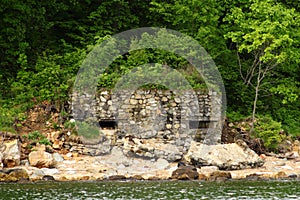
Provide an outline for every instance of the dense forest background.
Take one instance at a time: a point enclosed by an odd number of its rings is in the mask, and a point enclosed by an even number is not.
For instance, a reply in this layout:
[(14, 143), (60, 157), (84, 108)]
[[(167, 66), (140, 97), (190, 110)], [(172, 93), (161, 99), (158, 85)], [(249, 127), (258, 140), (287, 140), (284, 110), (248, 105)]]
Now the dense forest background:
[[(163, 27), (176, 30), (195, 38), (207, 51), (211, 55), (221, 74), (226, 88), (228, 109), (227, 113), (229, 120), (234, 121), (249, 117), (264, 119), (266, 123), (264, 129), (277, 134), (283, 129), (288, 134), (294, 137), (300, 136), (300, 103), (299, 99), (300, 89), (300, 2), (292, 0), (226, 0), (222, 1), (212, 0), (96, 0), (50, 0), (46, 1), (28, 0), (1, 0), (0, 16), (0, 126), (2, 130), (18, 126), (17, 122), (27, 117), (23, 113), (33, 105), (46, 100), (50, 102), (61, 104), (67, 100), (81, 62), (94, 47), (109, 36), (130, 29), (142, 27)], [(100, 85), (109, 87), (122, 73), (126, 73), (126, 69), (133, 66), (134, 60), (142, 57), (145, 63), (152, 61), (176, 65), (178, 69), (186, 67), (185, 62), (166, 53), (149, 50), (130, 53), (127, 58), (115, 62)]]

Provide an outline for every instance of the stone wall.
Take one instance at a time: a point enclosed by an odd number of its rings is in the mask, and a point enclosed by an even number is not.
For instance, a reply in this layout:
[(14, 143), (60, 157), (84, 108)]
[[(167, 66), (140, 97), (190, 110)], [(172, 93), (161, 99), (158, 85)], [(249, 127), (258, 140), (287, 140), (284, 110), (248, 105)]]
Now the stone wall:
[(121, 90), (123, 91), (101, 91), (93, 98), (87, 94), (73, 94), (73, 116), (76, 120), (93, 122), (100, 125), (103, 132), (107, 129), (112, 129), (116, 131), (112, 134), (106, 136), (112, 141), (119, 142), (127, 137), (137, 138), (143, 140), (151, 140), (155, 139), (161, 142), (183, 147), (184, 151), (186, 151), (192, 140), (210, 142), (214, 143), (219, 141), (221, 136), (220, 120), (221, 116), (221, 97), (215, 92), (211, 92), (205, 93), (186, 90), (184, 91), (139, 90), (133, 91)]
[[(122, 148), (125, 155), (152, 158), (164, 158), (168, 160), (176, 160), (181, 158), (188, 151), (191, 141), (195, 141), (210, 144), (215, 144), (221, 141), (221, 99), (217, 92), (209, 92), (205, 93), (185, 90), (185, 91), (138, 90), (132, 91), (128, 90), (114, 91), (100, 91), (94, 96), (87, 94), (73, 94), (72, 99), (72, 115), (77, 122), (85, 122), (99, 126), (96, 131), (99, 129), (99, 137), (92, 142), (88, 140), (82, 147), (71, 145), (73, 150), (82, 154), (84, 146), (90, 148), (84, 150), (90, 154), (95, 155), (108, 154), (114, 146), (118, 146)], [(79, 131), (80, 136), (86, 136)]]

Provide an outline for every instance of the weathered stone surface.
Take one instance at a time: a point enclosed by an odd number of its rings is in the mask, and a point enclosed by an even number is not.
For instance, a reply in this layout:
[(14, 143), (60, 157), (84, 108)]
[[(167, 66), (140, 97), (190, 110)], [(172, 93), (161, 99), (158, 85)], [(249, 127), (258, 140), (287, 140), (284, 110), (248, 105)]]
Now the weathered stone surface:
[(144, 139), (130, 138), (126, 138), (124, 141), (123, 150), (126, 155), (131, 156), (144, 157), (149, 159), (150, 158), (161, 158), (169, 161), (173, 161), (178, 160), (182, 158), (183, 152), (175, 145), (167, 143), (164, 143), (161, 141), (153, 139), (147, 139), (149, 140)]
[(2, 163), (3, 159), (3, 155), (1, 151), (0, 154), (0, 169), (4, 168), (3, 167), (3, 161)]
[(299, 154), (300, 156), (300, 143), (297, 139), (293, 144), (292, 147), (292, 151), (294, 154), (295, 155), (297, 156), (295, 157), (300, 157)]
[(47, 168), (51, 168), (55, 166), (55, 162), (53, 157), (50, 153), (43, 151), (39, 150), (41, 151), (34, 151), (29, 154), (29, 161), (30, 165), (36, 167), (40, 168), (44, 167)]
[(161, 169), (159, 170), (165, 169), (169, 167), (169, 162), (167, 160), (159, 158), (158, 160), (157, 158), (156, 165), (157, 169)]
[(199, 175), (198, 171), (197, 173), (197, 168), (196, 168), (192, 166), (181, 166), (176, 169), (176, 170), (172, 172), (172, 176), (171, 177), (172, 179), (185, 180), (193, 180), (198, 179)]
[(21, 158), (20, 146), (18, 141), (17, 139), (15, 140), (4, 142), (4, 150), (2, 154), (3, 156), (2, 160), (4, 168), (5, 167), (10, 167), (8, 168), (14, 167), (20, 165), (20, 156)]
[(62, 162), (64, 160), (63, 156), (58, 153), (53, 153), (53, 158), (55, 162), (55, 163)]
[(26, 170), (24, 169), (20, 169), (16, 168), (14, 169), (4, 170), (0, 170), (0, 181), (3, 182), (10, 182), (25, 181), (29, 180), (29, 176)]
[(42, 179), (42, 177), (46, 175), (43, 169), (35, 168), (30, 174), (30, 180), (33, 181), (37, 181)]
[(228, 144), (208, 145), (192, 141), (190, 148), (188, 152), (185, 156), (185, 159), (190, 163), (197, 166), (216, 166), (220, 169), (230, 170), (233, 169), (240, 169), (258, 167), (263, 165), (264, 161), (253, 151), (246, 146), (241, 147), (241, 146), (234, 143)]
[[(72, 101), (77, 107), (73, 113), (73, 117), (81, 120), (90, 117), (88, 113), (92, 113), (96, 120), (118, 120), (116, 127), (121, 130), (117, 135), (117, 138), (123, 137), (127, 134), (146, 139), (157, 137), (157, 131), (163, 131), (162, 138), (167, 140), (177, 134), (183, 140), (185, 139), (183, 134), (191, 129), (186, 123), (180, 123), (183, 121), (187, 121), (192, 118), (197, 121), (219, 120), (221, 111), (221, 98), (217, 93), (211, 92), (210, 93), (191, 90), (181, 91), (178, 95), (176, 91), (167, 90), (163, 91), (159, 90), (139, 90), (133, 91), (120, 89), (118, 90), (101, 92), (97, 93), (95, 101), (91, 101), (89, 94), (81, 94), (73, 93)], [(53, 148), (59, 148), (59, 144), (55, 143)], [(203, 140), (205, 137), (206, 131), (200, 139)], [(210, 137), (212, 143), (216, 140)], [(219, 129), (217, 133), (221, 133)], [(211, 127), (213, 129), (218, 127)]]
[(123, 180), (127, 178), (123, 175), (112, 175), (111, 177), (110, 175), (108, 179), (111, 180)]
[(216, 166), (203, 166), (202, 168), (201, 166), (200, 172), (206, 175), (210, 175), (212, 173), (216, 171), (219, 171), (219, 168)]
[(211, 173), (207, 178), (208, 180), (213, 181), (224, 181), (232, 178), (231, 173), (227, 171), (215, 171)]

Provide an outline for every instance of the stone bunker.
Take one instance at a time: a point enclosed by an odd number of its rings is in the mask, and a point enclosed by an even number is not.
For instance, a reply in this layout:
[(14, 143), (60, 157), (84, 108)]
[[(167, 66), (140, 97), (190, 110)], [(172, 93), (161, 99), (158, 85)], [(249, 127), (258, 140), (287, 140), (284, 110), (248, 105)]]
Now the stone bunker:
[(210, 143), (215, 143), (220, 141), (221, 133), (221, 99), (218, 93), (211, 91), (207, 92), (190, 90), (179, 91), (161, 90), (145, 90), (139, 89), (134, 91), (125, 90), (119, 91), (110, 91), (106, 90), (98, 92), (95, 98), (90, 102), (91, 97), (87, 94), (73, 94), (73, 105), (76, 104), (77, 110), (73, 110), (73, 117), (78, 121), (92, 120), (98, 125), (101, 132), (105, 137), (105, 142), (98, 144), (92, 154), (96, 155), (109, 153), (109, 147), (118, 146), (122, 148), (126, 155), (153, 158), (163, 157), (168, 160), (176, 160), (181, 159), (183, 155), (189, 148), (191, 141)]

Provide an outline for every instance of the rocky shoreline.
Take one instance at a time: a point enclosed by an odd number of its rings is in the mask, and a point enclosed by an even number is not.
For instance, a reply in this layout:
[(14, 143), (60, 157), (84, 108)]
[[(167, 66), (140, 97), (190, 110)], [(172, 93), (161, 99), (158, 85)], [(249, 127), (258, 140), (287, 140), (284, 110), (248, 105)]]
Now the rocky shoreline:
[[(191, 157), (191, 151), (185, 155), (185, 160), (177, 162), (170, 162), (163, 158), (153, 159), (147, 159), (136, 157), (131, 157), (125, 156), (122, 150), (118, 146), (112, 149), (110, 154), (99, 156), (93, 156), (83, 155), (73, 152), (58, 153), (58, 152), (48, 153), (45, 145), (37, 145), (37, 148), (29, 154), (29, 159), (21, 160), (17, 152), (18, 140), (6, 141), (6, 150), (10, 150), (10, 156), (6, 153), (2, 154), (2, 164), (6, 165), (0, 171), (0, 182), (24, 182), (47, 181), (92, 181), (115, 180), (190, 180), (213, 181), (236, 180), (294, 179), (300, 180), (300, 171), (299, 142), (295, 143), (293, 151), (283, 156), (267, 156), (263, 154), (259, 156), (252, 152), (253, 156), (244, 158), (250, 162), (245, 162), (237, 159), (233, 161), (226, 155), (226, 151), (217, 148), (228, 149), (234, 155), (241, 159), (244, 155), (230, 148), (243, 148), (247, 151), (253, 151), (245, 147), (235, 144), (221, 145), (213, 147), (206, 157), (199, 157), (196, 164), (196, 153), (194, 152)], [(196, 143), (194, 147), (201, 149), (202, 144)], [(214, 153), (213, 149), (221, 154), (211, 157)], [(255, 157), (255, 162), (249, 161)]]

